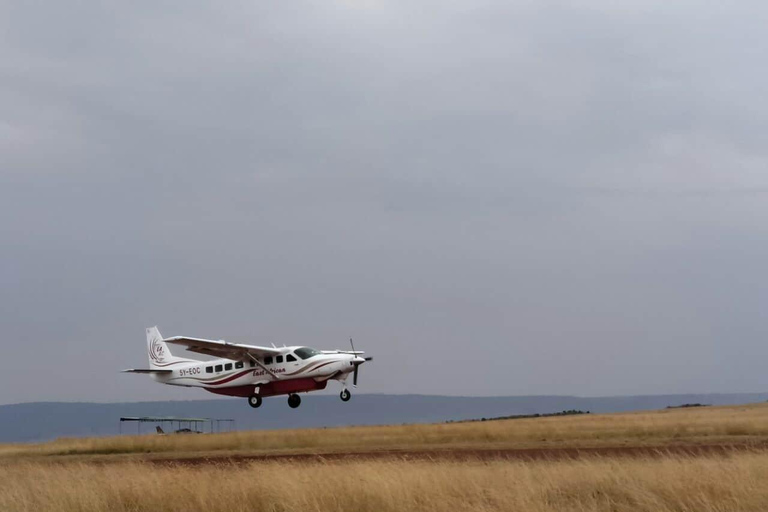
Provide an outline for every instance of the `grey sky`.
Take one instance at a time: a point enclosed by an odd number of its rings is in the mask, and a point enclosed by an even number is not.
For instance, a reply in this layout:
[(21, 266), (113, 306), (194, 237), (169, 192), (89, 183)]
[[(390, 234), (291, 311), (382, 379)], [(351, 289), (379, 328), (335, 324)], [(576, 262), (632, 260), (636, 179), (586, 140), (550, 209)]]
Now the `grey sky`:
[(640, 2), (352, 1), (342, 2), (0, 2), (0, 345), (0, 403), (46, 400), (130, 400), (213, 397), (200, 390), (173, 389), (116, 370), (146, 365), (144, 327), (157, 324), (164, 335), (187, 335), (246, 342), (345, 347), (349, 336), (377, 359), (361, 371), (361, 391), (507, 395), (762, 391), (768, 387), (767, 279), (768, 243), (768, 75), (766, 70), (768, 6), (763, 2)]

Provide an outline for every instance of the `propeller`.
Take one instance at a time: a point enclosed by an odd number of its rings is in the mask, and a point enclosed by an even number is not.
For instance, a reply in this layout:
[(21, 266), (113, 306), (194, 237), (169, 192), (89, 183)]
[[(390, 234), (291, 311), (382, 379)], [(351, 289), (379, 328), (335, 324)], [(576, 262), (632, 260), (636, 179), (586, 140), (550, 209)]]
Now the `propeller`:
[[(358, 377), (358, 373), (359, 367), (362, 362), (354, 362), (353, 385), (357, 387)], [(350, 342), (353, 354), (357, 357), (352, 338), (350, 338)], [(371, 357), (366, 357), (363, 361), (370, 361), (374, 359)]]

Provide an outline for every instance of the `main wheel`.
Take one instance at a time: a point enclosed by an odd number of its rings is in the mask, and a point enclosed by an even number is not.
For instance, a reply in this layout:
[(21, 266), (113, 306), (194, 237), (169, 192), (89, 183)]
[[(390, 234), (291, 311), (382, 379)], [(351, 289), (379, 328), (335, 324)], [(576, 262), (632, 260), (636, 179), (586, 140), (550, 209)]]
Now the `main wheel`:
[(349, 390), (348, 389), (344, 389), (340, 394), (340, 397), (342, 401), (346, 402), (350, 400), (351, 398), (351, 394)]
[(290, 394), (288, 398), (288, 405), (292, 408), (298, 408), (301, 402), (301, 397), (297, 394)]
[(259, 396), (254, 394), (248, 397), (248, 401), (249, 405), (253, 408), (257, 408), (261, 406), (262, 402), (262, 398)]

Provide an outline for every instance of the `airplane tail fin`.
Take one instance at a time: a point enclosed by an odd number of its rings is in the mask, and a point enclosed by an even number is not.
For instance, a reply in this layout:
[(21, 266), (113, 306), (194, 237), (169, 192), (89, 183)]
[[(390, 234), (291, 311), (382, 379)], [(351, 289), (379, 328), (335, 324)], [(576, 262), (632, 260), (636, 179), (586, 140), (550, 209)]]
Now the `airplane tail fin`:
[(161, 435), (165, 434), (164, 430), (159, 426), (156, 426), (156, 432)]
[(159, 370), (166, 369), (179, 362), (189, 362), (189, 360), (173, 356), (168, 346), (164, 341), (157, 327), (146, 328), (147, 344), (150, 369)]

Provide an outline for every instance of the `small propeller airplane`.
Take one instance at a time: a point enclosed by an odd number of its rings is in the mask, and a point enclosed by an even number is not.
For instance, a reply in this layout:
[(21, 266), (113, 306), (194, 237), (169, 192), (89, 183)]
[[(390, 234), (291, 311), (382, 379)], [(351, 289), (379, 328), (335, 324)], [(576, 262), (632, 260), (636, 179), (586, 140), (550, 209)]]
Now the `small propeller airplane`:
[[(149, 369), (128, 369), (123, 372), (149, 374), (157, 382), (172, 385), (190, 387), (200, 387), (212, 393), (231, 396), (247, 397), (249, 405), (254, 408), (261, 406), (263, 397), (288, 395), (288, 405), (293, 409), (301, 404), (300, 393), (325, 389), (329, 380), (337, 380), (342, 384), (341, 401), (349, 401), (352, 395), (345, 384), (349, 375), (353, 373), (353, 385), (357, 387), (359, 366), (373, 358), (360, 356), (365, 353), (355, 350), (350, 338), (351, 350), (322, 351), (303, 346), (279, 347), (266, 347), (179, 336), (163, 339), (157, 327), (146, 328)], [(216, 357), (216, 360), (206, 361), (177, 357), (171, 354), (168, 344), (181, 346), (192, 352)]]

